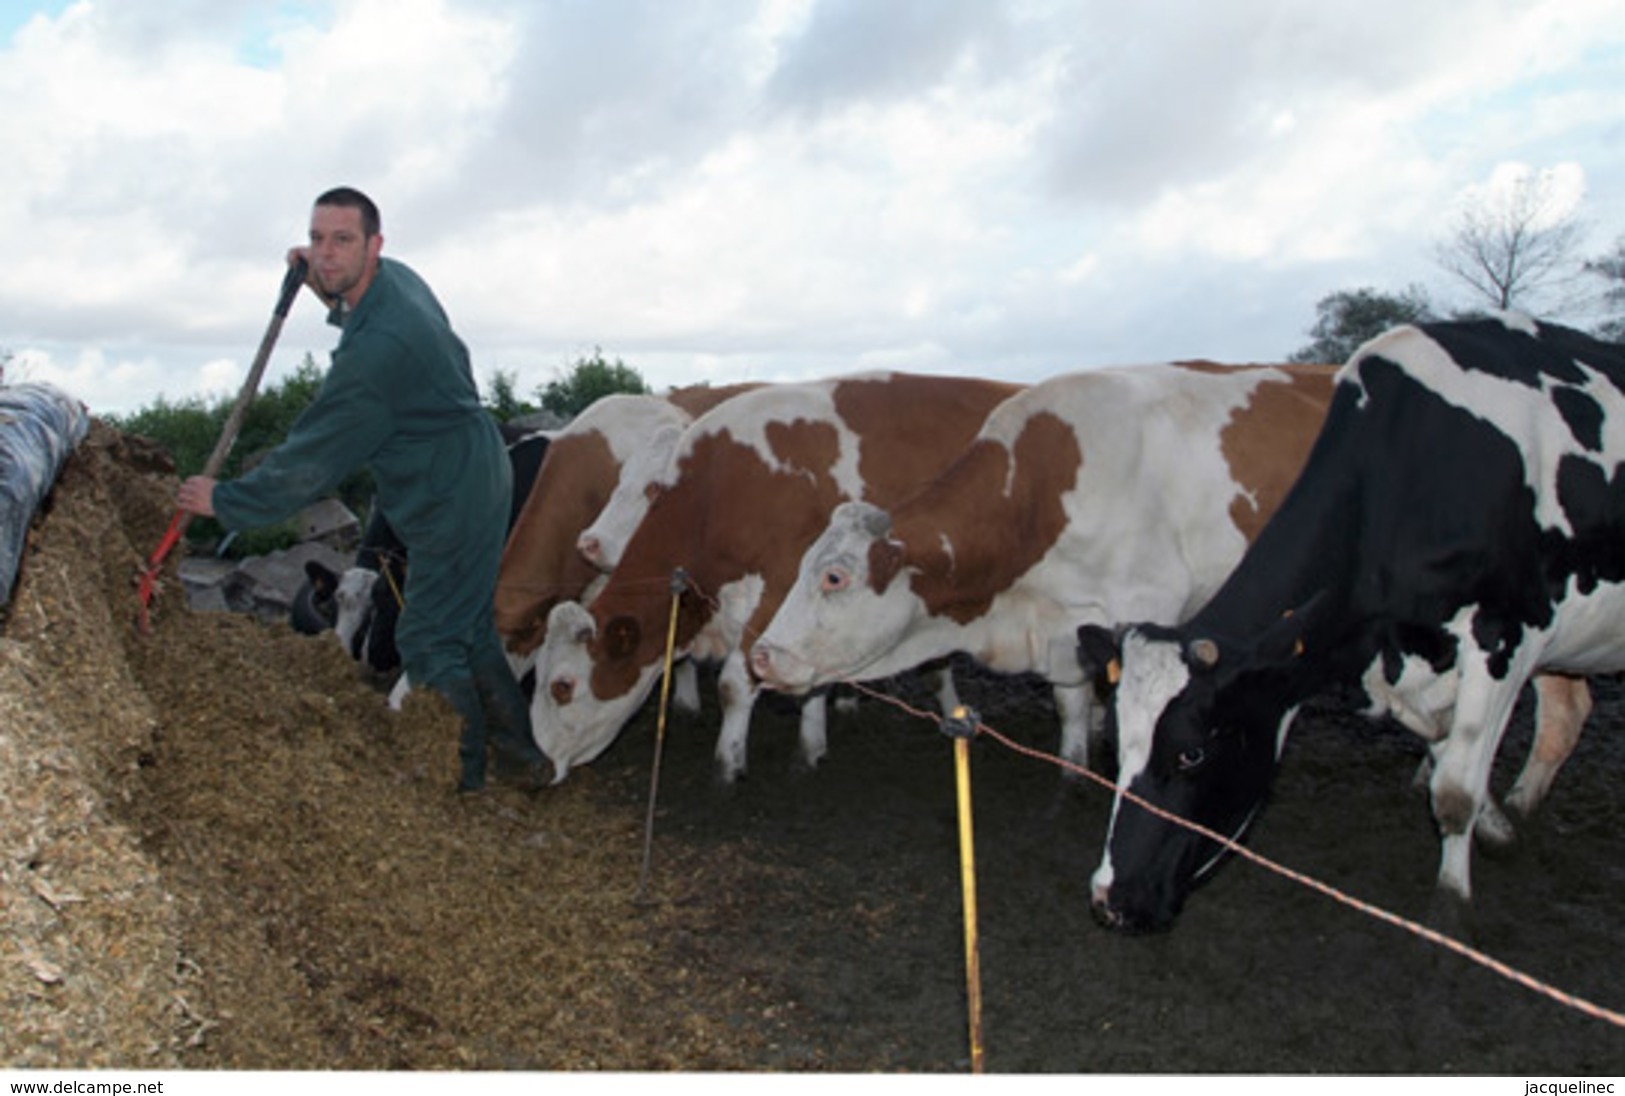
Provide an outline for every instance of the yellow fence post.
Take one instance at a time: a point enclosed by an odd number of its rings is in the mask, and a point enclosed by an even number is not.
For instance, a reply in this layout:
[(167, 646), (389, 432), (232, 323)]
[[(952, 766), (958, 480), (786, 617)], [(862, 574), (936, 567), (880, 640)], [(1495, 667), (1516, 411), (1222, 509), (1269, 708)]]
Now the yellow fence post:
[(971, 788), (968, 746), (979, 725), (979, 718), (973, 710), (961, 706), (955, 709), (950, 719), (944, 721), (942, 729), (954, 739), (964, 932), (971, 1070), (978, 1075), (984, 1071), (979, 943)]

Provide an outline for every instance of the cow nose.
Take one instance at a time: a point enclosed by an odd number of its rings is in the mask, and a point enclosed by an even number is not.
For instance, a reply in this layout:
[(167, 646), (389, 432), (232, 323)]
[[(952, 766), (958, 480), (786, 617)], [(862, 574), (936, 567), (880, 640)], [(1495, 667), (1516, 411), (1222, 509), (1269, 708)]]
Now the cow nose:
[(1090, 881), (1090, 896), (1091, 912), (1098, 923), (1110, 928), (1122, 927), (1122, 918), (1120, 912), (1113, 909), (1110, 901), (1111, 881), (1104, 877), (1104, 872), (1097, 871)]
[(763, 642), (758, 642), (751, 647), (750, 664), (753, 674), (761, 681), (766, 684), (774, 684), (776, 680), (771, 648)]
[(1110, 900), (1110, 886), (1096, 881), (1091, 887), (1091, 913), (1098, 924), (1108, 929), (1123, 930), (1126, 923), (1123, 914), (1112, 906)]

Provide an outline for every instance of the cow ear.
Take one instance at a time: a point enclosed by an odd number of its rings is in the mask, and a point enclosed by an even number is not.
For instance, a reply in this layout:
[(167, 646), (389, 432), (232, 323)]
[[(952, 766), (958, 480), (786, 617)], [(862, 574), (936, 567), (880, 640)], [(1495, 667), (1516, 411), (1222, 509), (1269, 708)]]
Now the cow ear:
[(1080, 666), (1089, 677), (1096, 678), (1103, 676), (1109, 685), (1117, 685), (1121, 675), (1121, 656), (1117, 633), (1103, 626), (1094, 624), (1084, 624), (1077, 629), (1077, 643), (1076, 655)]
[(610, 621), (604, 629), (603, 650), (611, 659), (620, 660), (631, 657), (636, 651), (640, 635), (640, 629), (635, 617), (619, 616)]
[(577, 602), (561, 600), (550, 609), (546, 617), (545, 630), (549, 642), (553, 642), (552, 637), (558, 637), (556, 642), (563, 643), (572, 642), (581, 647), (591, 641), (595, 633), (595, 623), (591, 613)]

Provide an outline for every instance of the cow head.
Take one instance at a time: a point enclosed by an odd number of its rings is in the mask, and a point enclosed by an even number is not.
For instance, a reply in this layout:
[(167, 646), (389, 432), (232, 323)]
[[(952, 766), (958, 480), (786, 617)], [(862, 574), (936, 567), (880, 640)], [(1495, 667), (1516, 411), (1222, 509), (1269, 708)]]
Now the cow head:
[(1194, 823), (1225, 839), (1239, 840), (1264, 803), (1295, 708), (1290, 683), (1301, 642), (1303, 620), (1288, 616), (1251, 646), (1149, 625), (1127, 629), (1119, 645), (1110, 632), (1091, 624), (1079, 629), (1080, 658), (1089, 668), (1117, 660), (1115, 710), (1119, 755), (1119, 788), (1102, 861), (1092, 880), (1092, 905), (1097, 918), (1108, 927), (1128, 931), (1169, 929), (1192, 889), (1227, 858), (1223, 844), (1151, 811), (1147, 806)]
[(795, 583), (751, 652), (751, 670), (766, 686), (795, 694), (832, 681), (860, 677), (865, 668), (894, 650), (922, 608), (907, 582), (896, 580), (903, 571), (903, 545), (892, 537), (888, 512), (866, 502), (847, 501), (834, 508), (827, 528), (803, 555)]
[(626, 546), (654, 500), (671, 482), (672, 466), (683, 431), (682, 425), (668, 423), (657, 428), (622, 464), (617, 484), (607, 503), (577, 541), (577, 549), (586, 560), (602, 571), (609, 572), (616, 567)]
[(555, 765), (555, 783), (562, 781), (573, 765), (589, 763), (606, 750), (649, 693), (660, 669), (659, 662), (639, 669), (630, 689), (615, 695), (599, 695), (603, 685), (595, 685), (595, 665), (600, 662), (630, 662), (636, 647), (636, 635), (627, 633), (638, 626), (631, 618), (616, 618), (600, 629), (592, 613), (577, 602), (559, 602), (548, 614), (546, 637), (536, 655), (536, 686), (532, 701), (532, 728), (537, 745)]
[(353, 659), (362, 660), (374, 610), (373, 591), (380, 578), (380, 572), (364, 567), (351, 567), (340, 576), (334, 595), (335, 611), (334, 630), (338, 640)]
[(348, 655), (377, 673), (388, 673), (401, 665), (394, 638), (400, 610), (400, 593), (404, 585), (404, 564), (398, 556), (383, 557), (383, 572), (364, 567), (351, 567), (340, 575), (313, 559), (305, 564), (307, 580), (296, 593), (289, 617), (294, 628), (304, 634), (316, 634), (331, 629)]

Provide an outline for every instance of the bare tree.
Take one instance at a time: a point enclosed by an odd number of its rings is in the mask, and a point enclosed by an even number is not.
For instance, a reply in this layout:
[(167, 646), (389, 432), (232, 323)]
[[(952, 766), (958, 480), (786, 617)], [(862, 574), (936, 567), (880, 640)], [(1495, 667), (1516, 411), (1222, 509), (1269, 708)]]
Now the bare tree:
[(1598, 331), (1599, 336), (1616, 341), (1625, 341), (1625, 235), (1616, 242), (1612, 254), (1586, 262), (1585, 269), (1587, 273), (1606, 280), (1606, 286), (1601, 292), (1602, 309), (1608, 313)]
[(1574, 252), (1585, 236), (1585, 227), (1571, 212), (1562, 211), (1553, 173), (1525, 171), (1507, 189), (1490, 194), (1462, 211), (1450, 235), (1437, 246), (1436, 258), (1442, 268), (1464, 281), (1484, 304), (1495, 309), (1528, 308), (1544, 293), (1571, 279), (1578, 271)]

